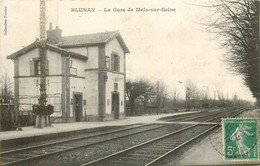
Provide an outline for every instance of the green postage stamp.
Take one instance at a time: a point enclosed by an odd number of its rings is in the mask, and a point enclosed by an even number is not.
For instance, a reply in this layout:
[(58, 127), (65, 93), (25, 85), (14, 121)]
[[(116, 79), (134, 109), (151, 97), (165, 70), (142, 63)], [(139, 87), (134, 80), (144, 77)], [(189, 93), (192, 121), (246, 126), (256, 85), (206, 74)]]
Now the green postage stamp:
[(258, 119), (256, 118), (231, 118), (229, 119), (222, 119), (223, 145), (223, 159), (226, 161), (242, 161), (242, 160), (246, 161), (257, 160), (259, 159), (258, 134), (257, 130), (258, 124)]

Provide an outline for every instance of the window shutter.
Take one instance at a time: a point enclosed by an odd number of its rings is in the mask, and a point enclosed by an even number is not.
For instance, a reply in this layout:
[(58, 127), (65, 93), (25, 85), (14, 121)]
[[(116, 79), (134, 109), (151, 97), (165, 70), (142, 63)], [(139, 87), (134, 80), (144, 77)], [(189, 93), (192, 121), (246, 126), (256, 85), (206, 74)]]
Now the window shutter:
[(30, 63), (30, 75), (32, 75), (30, 76), (35, 75), (34, 61), (31, 60)]
[(117, 70), (119, 73), (120, 69), (120, 56), (117, 56), (118, 60), (117, 58), (117, 66), (118, 64)]
[(114, 54), (111, 54), (111, 69), (113, 72), (114, 68)]
[(110, 71), (111, 67), (110, 56), (109, 58), (108, 56), (108, 68)]
[(49, 60), (47, 60), (46, 63), (46, 74), (49, 75)]

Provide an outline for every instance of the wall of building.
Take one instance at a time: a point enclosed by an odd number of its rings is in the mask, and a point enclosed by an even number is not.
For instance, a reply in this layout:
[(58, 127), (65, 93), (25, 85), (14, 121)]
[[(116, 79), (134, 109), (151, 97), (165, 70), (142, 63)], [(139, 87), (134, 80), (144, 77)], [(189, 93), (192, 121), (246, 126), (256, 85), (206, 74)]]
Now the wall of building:
[(98, 68), (98, 47), (79, 47), (75, 48), (69, 48), (68, 50), (78, 53), (83, 55), (88, 56), (88, 60), (85, 65), (85, 69), (94, 69)]
[(124, 99), (124, 93), (125, 95), (124, 88), (124, 74), (123, 76), (124, 70), (124, 52), (117, 39), (115, 38), (106, 45), (105, 50), (105, 54), (110, 57), (110, 70), (111, 68), (111, 56), (112, 52), (114, 52), (118, 54), (119, 57), (120, 55), (120, 69), (119, 73), (117, 72), (112, 71), (112, 73), (109, 69), (107, 73), (108, 78), (106, 84), (106, 114), (111, 115), (112, 103), (112, 92), (114, 92), (114, 83), (118, 83), (119, 100), (120, 112), (122, 115), (124, 112), (124, 104), (125, 106)]
[[(112, 52), (117, 53), (120, 58), (120, 69), (119, 73), (112, 71), (112, 72), (108, 70), (107, 74), (108, 78), (106, 82), (105, 95), (106, 108), (105, 109), (105, 114), (111, 115), (112, 92), (114, 92), (114, 83), (118, 83), (119, 100), (120, 112), (122, 115), (124, 112), (124, 75), (121, 73), (124, 73), (124, 52), (119, 43), (117, 39), (114, 39), (108, 43), (105, 47), (105, 55), (110, 57), (110, 61)], [(83, 100), (86, 100), (86, 105), (82, 107), (84, 112), (85, 111), (88, 118), (93, 116), (94, 117), (98, 116), (99, 103), (98, 102), (98, 71), (96, 70), (90, 71), (86, 70), (84, 75), (85, 77), (85, 82), (84, 86), (78, 85), (82, 83), (75, 78), (71, 79), (71, 91), (70, 98), (73, 98), (73, 91), (80, 92), (80, 88), (84, 88)], [(79, 48), (70, 48), (71, 51), (88, 56), (88, 60), (85, 64), (85, 69), (98, 69), (98, 47), (81, 47)], [(72, 67), (79, 66), (81, 62), (78, 62), (73, 60)], [(73, 114), (73, 105), (71, 105), (71, 117)], [(78, 75), (81, 75), (80, 71)]]
[(72, 62), (72, 66), (70, 67), (77, 69), (77, 75), (75, 76), (84, 77), (85, 77), (85, 66), (88, 61), (89, 60), (85, 60), (74, 58), (71, 57), (70, 59)]
[(30, 60), (31, 62), (33, 58), (38, 58), (39, 56), (39, 50), (36, 48), (32, 50), (25, 54), (21, 56), (19, 56), (19, 76), (30, 76)]
[(47, 54), (48, 66), (48, 75), (50, 75), (46, 77), (47, 83), (47, 91), (48, 99), (47, 104), (50, 104), (54, 106), (54, 113), (50, 116), (55, 117), (61, 117), (62, 115), (62, 105), (61, 101), (62, 93), (62, 78), (61, 74), (62, 74), (61, 68), (62, 70), (61, 63), (61, 56), (60, 54), (53, 51), (51, 51), (47, 50)]
[(119, 100), (119, 104), (120, 110), (119, 108), (120, 113), (124, 113), (124, 80), (124, 76), (121, 74), (116, 74), (109, 72), (107, 74), (108, 78), (106, 84), (106, 114), (111, 115), (112, 103), (112, 92), (114, 92), (114, 83), (118, 83)]
[[(106, 45), (105, 52), (106, 56), (109, 56), (110, 58), (110, 62), (111, 60), (111, 56), (112, 52), (114, 52), (118, 54), (119, 57), (120, 55), (120, 72), (124, 72), (124, 52), (117, 39), (115, 38)], [(110, 68), (111, 66), (111, 61), (110, 63)]]
[[(19, 76), (29, 76), (31, 75), (30, 70), (30, 60), (31, 62), (33, 58), (39, 58), (39, 50), (36, 48), (19, 57)], [(52, 51), (47, 50), (46, 56), (48, 61), (49, 75), (54, 75), (61, 74), (61, 58), (60, 54), (57, 53)]]
[(87, 71), (85, 75), (86, 76), (85, 83), (85, 90), (86, 106), (86, 110), (87, 116), (93, 116), (97, 117), (98, 115), (98, 71)]
[(58, 53), (51, 51), (48, 50), (47, 52), (47, 56), (48, 64), (49, 71), (48, 75), (58, 75), (62, 73), (61, 70), (61, 55)]
[[(76, 68), (77, 70), (77, 75), (70, 75), (70, 100), (73, 100), (73, 94), (76, 93), (82, 93), (82, 100), (86, 100), (85, 95), (85, 86), (86, 88), (85, 79), (85, 65), (87, 61), (85, 60), (73, 58), (71, 56), (70, 60), (72, 61), (72, 68)], [(70, 103), (70, 117), (74, 119), (75, 119), (75, 113), (73, 109), (73, 105), (74, 104)], [(86, 106), (84, 105), (82, 106), (83, 114), (81, 115), (84, 115), (84, 111), (86, 110)], [(83, 105), (83, 102), (82, 103)]]
[[(19, 108), (21, 111), (32, 110), (32, 105), (34, 104), (38, 104), (38, 100), (40, 93), (40, 86), (39, 88), (40, 81), (40, 77), (38, 76), (31, 76), (30, 62), (34, 58), (38, 58), (39, 56), (39, 50), (36, 48), (19, 57), (19, 98), (20, 108)], [(59, 117), (62, 115), (61, 104), (61, 92), (62, 94), (61, 85), (61, 58), (60, 54), (57, 53), (52, 51), (47, 51), (47, 56), (49, 68), (49, 74), (46, 78), (47, 84), (47, 90), (46, 92), (48, 97), (47, 100), (47, 104), (50, 104), (54, 106), (54, 112), (51, 116)]]

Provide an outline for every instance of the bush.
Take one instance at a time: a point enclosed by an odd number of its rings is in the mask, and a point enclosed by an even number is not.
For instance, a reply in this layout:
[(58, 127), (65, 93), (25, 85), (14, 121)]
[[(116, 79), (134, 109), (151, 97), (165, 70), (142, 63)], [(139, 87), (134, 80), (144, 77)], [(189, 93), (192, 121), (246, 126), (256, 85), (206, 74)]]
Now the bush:
[(12, 111), (11, 107), (14, 105), (3, 104), (1, 105), (0, 106), (1, 122), (0, 127), (0, 131), (2, 131), (13, 130), (14, 128), (14, 124), (12, 116)]

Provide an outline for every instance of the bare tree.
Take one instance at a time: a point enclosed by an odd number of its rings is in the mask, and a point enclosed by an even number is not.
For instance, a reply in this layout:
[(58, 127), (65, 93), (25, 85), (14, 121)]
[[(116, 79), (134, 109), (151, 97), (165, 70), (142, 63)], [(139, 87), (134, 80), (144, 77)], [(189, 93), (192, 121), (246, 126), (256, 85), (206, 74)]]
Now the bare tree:
[(207, 86), (205, 90), (205, 88), (202, 89), (200, 93), (201, 93), (201, 99), (204, 101), (206, 101), (210, 98), (208, 88)]
[(186, 95), (186, 105), (187, 107), (191, 107), (197, 104), (201, 97), (200, 92), (196, 85), (190, 80), (189, 80), (185, 83)]
[(0, 79), (1, 91), (1, 96), (3, 100), (2, 102), (6, 102), (4, 103), (10, 102), (10, 101), (12, 98), (12, 91), (13, 83), (8, 74), (9, 73), (6, 73), (2, 74)]
[(167, 87), (164, 82), (160, 82), (159, 85), (158, 93), (157, 98), (158, 102), (157, 103), (160, 108), (164, 109), (165, 105), (166, 98), (168, 94), (167, 91)]
[(176, 111), (177, 111), (177, 103), (179, 96), (179, 95), (176, 88), (174, 89), (173, 100), (173, 110)]
[(227, 49), (226, 57), (227, 63), (230, 67), (230, 69), (234, 74), (241, 75), (243, 79), (245, 84), (249, 87), (254, 97), (260, 100), (260, 88), (259, 65), (259, 19), (258, 15), (259, 11), (259, 4), (254, 0), (212, 0), (208, 6), (214, 10), (213, 14), (209, 17), (207, 25), (209, 31), (217, 34), (221, 42), (223, 47)]
[(219, 89), (216, 89), (217, 96), (218, 100), (222, 101), (226, 100), (224, 98), (223, 92)]

